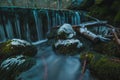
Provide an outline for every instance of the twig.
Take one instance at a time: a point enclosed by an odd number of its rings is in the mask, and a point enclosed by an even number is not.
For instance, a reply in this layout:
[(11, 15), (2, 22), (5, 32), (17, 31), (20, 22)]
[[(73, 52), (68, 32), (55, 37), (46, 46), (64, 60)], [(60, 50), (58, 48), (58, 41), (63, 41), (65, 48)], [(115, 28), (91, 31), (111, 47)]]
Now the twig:
[(81, 73), (79, 80), (82, 80), (83, 79), (86, 68), (87, 60), (87, 53), (85, 57), (86, 57), (84, 60), (84, 61)]

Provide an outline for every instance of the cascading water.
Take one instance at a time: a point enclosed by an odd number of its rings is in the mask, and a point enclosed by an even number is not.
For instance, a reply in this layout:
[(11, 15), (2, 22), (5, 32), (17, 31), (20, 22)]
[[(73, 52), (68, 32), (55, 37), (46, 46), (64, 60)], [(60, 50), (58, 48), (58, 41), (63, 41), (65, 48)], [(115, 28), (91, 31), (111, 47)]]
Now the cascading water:
[(76, 11), (62, 10), (39, 9), (31, 9), (19, 8), (15, 8), (1, 7), (0, 10), (0, 27), (1, 25), (0, 30), (1, 28), (0, 33), (1, 33), (0, 36), (0, 41), (4, 41), (8, 39), (17, 38), (24, 39), (28, 41), (34, 42), (38, 41), (43, 40), (46, 38), (47, 33), (52, 27), (56, 27), (57, 25), (61, 25), (65, 23), (69, 23), (73, 25), (76, 25), (81, 23), (81, 19), (80, 19), (81, 17), (79, 16), (82, 16), (80, 12)]
[(21, 33), (19, 20), (17, 15), (16, 17), (16, 21), (15, 26), (17, 34), (17, 37), (18, 35), (21, 40)]
[(42, 40), (43, 36), (43, 31), (42, 26), (41, 17), (39, 20), (38, 15), (38, 14), (36, 10), (33, 10), (34, 20), (35, 18), (36, 29), (38, 37), (38, 40)]

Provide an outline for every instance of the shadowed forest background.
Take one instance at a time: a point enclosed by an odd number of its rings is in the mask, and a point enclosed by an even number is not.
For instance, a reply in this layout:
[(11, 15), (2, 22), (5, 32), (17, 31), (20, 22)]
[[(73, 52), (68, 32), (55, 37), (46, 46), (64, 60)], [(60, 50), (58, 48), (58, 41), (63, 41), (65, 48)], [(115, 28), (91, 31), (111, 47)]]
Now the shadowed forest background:
[(0, 0), (0, 4), (1, 8), (3, 6), (15, 6), (29, 8), (46, 8), (61, 9), (65, 9), (80, 10), (88, 11), (90, 15), (103, 20), (108, 20), (109, 23), (116, 26), (117, 27), (119, 27), (120, 23), (120, 0), (23, 0), (25, 1), (21, 0)]

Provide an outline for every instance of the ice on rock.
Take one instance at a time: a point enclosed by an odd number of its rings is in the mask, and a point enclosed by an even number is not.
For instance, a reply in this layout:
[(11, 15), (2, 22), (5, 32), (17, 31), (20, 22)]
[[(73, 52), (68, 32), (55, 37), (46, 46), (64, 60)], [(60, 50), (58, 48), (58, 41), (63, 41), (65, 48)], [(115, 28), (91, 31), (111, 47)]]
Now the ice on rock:
[(65, 24), (62, 25), (58, 30), (58, 35), (62, 34), (61, 33), (61, 32), (65, 32), (66, 34), (70, 34), (66, 37), (69, 38), (71, 38), (76, 35), (76, 32), (75, 32), (70, 24), (65, 23)]
[(19, 55), (19, 56), (11, 58), (9, 58), (2, 62), (2, 65), (1, 63), (0, 67), (4, 69), (9, 69), (9, 67), (15, 64), (20, 65), (25, 62), (24, 56), (23, 55)]
[(83, 47), (82, 46), (83, 44), (77, 39), (68, 39), (66, 40), (57, 40), (59, 41), (55, 43), (55, 47), (58, 47), (56, 46), (60, 45), (68, 46), (75, 43), (79, 43), (77, 44), (77, 48)]

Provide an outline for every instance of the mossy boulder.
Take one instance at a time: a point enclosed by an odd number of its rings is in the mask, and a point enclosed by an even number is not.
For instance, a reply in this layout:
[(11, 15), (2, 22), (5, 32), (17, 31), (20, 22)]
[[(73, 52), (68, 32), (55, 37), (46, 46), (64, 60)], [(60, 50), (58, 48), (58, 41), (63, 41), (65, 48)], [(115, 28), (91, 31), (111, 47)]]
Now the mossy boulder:
[(0, 80), (15, 80), (15, 76), (16, 77), (21, 73), (29, 69), (36, 63), (35, 59), (25, 56), (21, 55), (16, 55), (18, 56), (13, 56), (8, 58), (1, 63), (0, 66)]
[(0, 58), (3, 59), (9, 57), (13, 55), (17, 55), (24, 54), (22, 55), (32, 56), (36, 55), (37, 51), (37, 48), (30, 43), (24, 40), (16, 39), (11, 39), (13, 40), (9, 40), (5, 42), (1, 43), (0, 44)]
[(73, 55), (78, 51), (81, 49), (82, 45), (82, 43), (77, 39), (68, 39), (64, 40), (58, 40), (53, 46), (54, 50), (58, 53), (68, 55)]
[(94, 45), (93, 49), (98, 52), (102, 54), (110, 55), (111, 56), (115, 56), (120, 58), (120, 46), (115, 43), (117, 42), (111, 41), (107, 43), (99, 43), (95, 45)]
[(59, 39), (69, 39), (74, 37), (75, 35), (76, 37), (76, 33), (70, 24), (64, 24), (61, 26), (60, 27), (57, 32), (58, 38)]
[[(90, 52), (89, 52), (85, 55), (87, 55), (88, 65), (89, 68), (91, 72), (95, 77), (99, 78), (99, 80), (120, 80), (120, 75), (119, 77), (120, 73), (120, 59), (119, 58), (111, 57), (110, 57), (96, 53)], [(82, 54), (81, 57), (82, 60), (86, 58), (86, 56)]]

